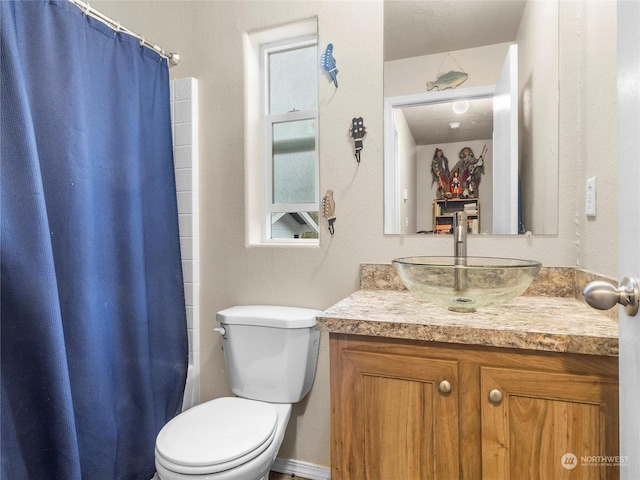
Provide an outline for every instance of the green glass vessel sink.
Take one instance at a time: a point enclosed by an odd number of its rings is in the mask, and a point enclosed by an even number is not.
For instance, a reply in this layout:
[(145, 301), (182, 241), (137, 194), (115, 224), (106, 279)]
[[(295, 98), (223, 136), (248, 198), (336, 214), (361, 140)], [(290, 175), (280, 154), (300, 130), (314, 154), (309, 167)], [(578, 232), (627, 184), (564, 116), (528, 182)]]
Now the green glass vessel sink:
[(541, 263), (536, 261), (505, 258), (481, 257), (416, 256), (395, 259), (391, 261), (408, 290), (420, 297), (439, 305), (445, 306), (450, 310), (460, 312), (472, 312), (479, 308), (504, 303), (522, 294), (529, 286), (541, 267)]

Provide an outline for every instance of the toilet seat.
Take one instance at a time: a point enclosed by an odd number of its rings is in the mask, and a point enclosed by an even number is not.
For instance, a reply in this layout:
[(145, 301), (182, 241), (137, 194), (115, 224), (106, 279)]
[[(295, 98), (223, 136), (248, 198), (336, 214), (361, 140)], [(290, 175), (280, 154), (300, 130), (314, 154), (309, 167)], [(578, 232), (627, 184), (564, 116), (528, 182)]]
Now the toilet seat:
[(169, 470), (178, 473), (197, 475), (221, 472), (250, 461), (270, 446), (276, 433), (277, 413), (275, 406), (268, 403), (240, 398), (225, 397), (203, 403), (184, 412), (165, 425), (156, 438), (156, 461)]

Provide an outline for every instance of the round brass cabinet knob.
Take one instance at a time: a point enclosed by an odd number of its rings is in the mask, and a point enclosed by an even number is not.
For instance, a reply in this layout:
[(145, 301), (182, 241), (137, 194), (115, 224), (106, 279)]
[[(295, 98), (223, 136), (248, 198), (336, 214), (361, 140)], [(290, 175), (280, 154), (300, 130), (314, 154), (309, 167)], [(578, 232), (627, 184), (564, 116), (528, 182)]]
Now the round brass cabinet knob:
[(497, 405), (501, 403), (503, 399), (503, 395), (501, 391), (497, 389), (492, 389), (489, 393), (488, 397), (491, 404), (496, 405)]
[(443, 394), (447, 394), (451, 392), (452, 388), (452, 387), (449, 381), (445, 380), (444, 380), (439, 383), (438, 387), (439, 391)]

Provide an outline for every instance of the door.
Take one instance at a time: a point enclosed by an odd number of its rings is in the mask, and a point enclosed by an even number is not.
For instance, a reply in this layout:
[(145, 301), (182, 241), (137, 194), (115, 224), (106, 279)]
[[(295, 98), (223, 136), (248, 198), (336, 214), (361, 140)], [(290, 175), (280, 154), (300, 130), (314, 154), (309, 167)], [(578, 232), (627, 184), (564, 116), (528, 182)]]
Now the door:
[[(618, 273), (620, 278), (627, 276), (640, 281), (640, 191), (638, 187), (640, 179), (640, 162), (638, 158), (640, 150), (640, 50), (640, 31), (637, 27), (640, 23), (640, 3), (632, 0), (618, 0), (617, 6), (618, 36), (618, 121), (619, 136), (618, 141), (619, 150), (618, 165), (619, 197), (618, 201), (619, 223), (619, 237), (618, 246), (619, 268)], [(640, 411), (637, 404), (640, 397), (640, 314), (633, 317), (626, 316), (623, 308), (619, 307), (619, 329), (620, 346), (619, 358), (620, 400), (620, 449), (626, 465), (620, 467), (621, 479), (632, 480), (640, 479)]]

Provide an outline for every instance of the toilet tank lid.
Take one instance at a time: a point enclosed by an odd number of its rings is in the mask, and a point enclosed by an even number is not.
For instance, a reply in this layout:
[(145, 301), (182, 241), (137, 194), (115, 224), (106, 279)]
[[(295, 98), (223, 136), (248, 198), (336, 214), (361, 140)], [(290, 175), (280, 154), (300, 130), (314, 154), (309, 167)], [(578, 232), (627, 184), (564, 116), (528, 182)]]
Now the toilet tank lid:
[(322, 311), (306, 308), (268, 305), (247, 305), (245, 306), (235, 306), (221, 311), (217, 313), (217, 319), (221, 324), (262, 326), (278, 328), (291, 328), (289, 329), (313, 327), (317, 324), (316, 316)]

